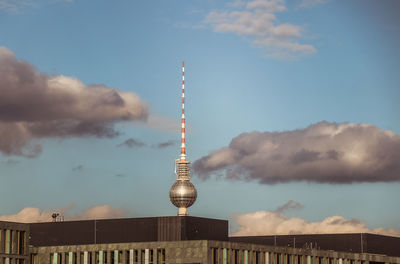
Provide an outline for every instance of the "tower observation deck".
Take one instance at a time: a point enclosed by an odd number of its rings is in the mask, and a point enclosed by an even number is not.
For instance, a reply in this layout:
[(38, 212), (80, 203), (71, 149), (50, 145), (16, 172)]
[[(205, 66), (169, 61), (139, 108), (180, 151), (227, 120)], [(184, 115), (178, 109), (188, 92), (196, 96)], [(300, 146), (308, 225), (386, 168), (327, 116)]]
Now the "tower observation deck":
[(175, 160), (175, 173), (177, 177), (176, 182), (172, 186), (169, 193), (170, 200), (178, 209), (178, 216), (188, 216), (188, 210), (186, 209), (195, 203), (197, 196), (197, 191), (193, 184), (190, 181), (190, 162), (186, 160), (185, 132), (185, 91), (184, 68), (184, 61), (182, 64), (182, 106), (181, 129), (181, 151), (180, 158)]

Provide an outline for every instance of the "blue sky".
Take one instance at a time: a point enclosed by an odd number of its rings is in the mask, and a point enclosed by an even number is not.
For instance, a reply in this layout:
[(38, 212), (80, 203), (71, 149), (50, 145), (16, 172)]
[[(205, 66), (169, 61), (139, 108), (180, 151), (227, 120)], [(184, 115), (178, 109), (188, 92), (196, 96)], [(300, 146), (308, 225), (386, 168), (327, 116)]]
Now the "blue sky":
[[(185, 61), (186, 88), (187, 144), (188, 159), (193, 162), (203, 157), (212, 158), (211, 152), (228, 146), (232, 139), (245, 132), (281, 132), (304, 129), (318, 122), (364, 124), (376, 126), (376, 135), (388, 130), (394, 133), (393, 146), (399, 145), (400, 53), (399, 1), (374, 1), (275, 0), (267, 1), (126, 1), (0, 0), (0, 45), (48, 76), (65, 76), (78, 79), (85, 85), (100, 84), (123, 91), (136, 93), (148, 108), (148, 121), (113, 121), (112, 125), (120, 134), (111, 138), (88, 135), (48, 136), (33, 137), (31, 143), (42, 145), (42, 151), (32, 159), (2, 150), (0, 169), (0, 215), (12, 215), (29, 206), (51, 211), (74, 203), (70, 214), (79, 214), (88, 208), (104, 204), (126, 210), (125, 216), (175, 215), (176, 210), (168, 199), (168, 191), (175, 179), (173, 172), (174, 159), (178, 157), (181, 63)], [(231, 180), (224, 176), (228, 166), (219, 171), (211, 171), (208, 180), (194, 175), (192, 180), (198, 190), (198, 200), (189, 210), (191, 215), (220, 218), (262, 210), (271, 211), (291, 200), (301, 203), (305, 208), (285, 212), (288, 216), (317, 222), (331, 216), (361, 219), (370, 230), (379, 227), (399, 229), (399, 177), (389, 180), (364, 180), (363, 175), (353, 183), (332, 183), (316, 180), (293, 180), (264, 184), (260, 182), (265, 175)], [(142, 144), (131, 147), (118, 145), (131, 138)], [(397, 147), (387, 158), (400, 162)], [(158, 148), (157, 143), (173, 143), (164, 148)], [(362, 134), (363, 143), (370, 139)]]

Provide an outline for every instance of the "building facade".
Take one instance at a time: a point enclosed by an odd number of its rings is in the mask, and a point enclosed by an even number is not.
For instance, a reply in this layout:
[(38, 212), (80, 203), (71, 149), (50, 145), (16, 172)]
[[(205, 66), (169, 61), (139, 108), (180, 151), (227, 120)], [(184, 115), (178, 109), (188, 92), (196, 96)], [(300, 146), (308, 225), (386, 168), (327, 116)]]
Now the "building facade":
[(25, 224), (8, 222), (0, 222), (0, 264), (29, 264), (29, 243), (28, 245), (29, 237), (29, 225)]
[(126, 243), (85, 245), (42, 247), (34, 248), (32, 252), (32, 264), (140, 264), (165, 264), (180, 263), (193, 264), (197, 263), (224, 264), (355, 264), (400, 263), (400, 258), (391, 256), (363, 253), (340, 252), (329, 250), (323, 250), (267, 246), (252, 244), (222, 241), (204, 240), (195, 240), (191, 241), (170, 241), (158, 242)]
[(302, 235), (288, 236), (228, 237), (228, 221), (223, 220), (186, 216), (166, 217), (134, 218), (56, 222), (26, 224), (5, 222), (0, 222), (1, 235), (0, 264), (140, 264), (203, 264), (207, 263), (214, 264), (379, 264), (400, 263), (400, 238), (367, 234)]

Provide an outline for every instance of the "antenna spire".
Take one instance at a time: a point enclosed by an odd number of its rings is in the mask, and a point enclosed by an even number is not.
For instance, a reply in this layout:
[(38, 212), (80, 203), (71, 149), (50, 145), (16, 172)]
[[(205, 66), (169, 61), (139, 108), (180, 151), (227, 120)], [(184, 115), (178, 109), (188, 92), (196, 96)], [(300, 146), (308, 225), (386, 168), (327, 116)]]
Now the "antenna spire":
[(197, 195), (197, 191), (193, 184), (190, 181), (190, 162), (186, 160), (185, 137), (185, 124), (184, 105), (185, 101), (184, 84), (184, 62), (182, 62), (182, 107), (181, 130), (181, 151), (180, 158), (175, 160), (175, 173), (177, 177), (176, 182), (171, 186), (169, 194), (170, 200), (178, 209), (178, 216), (187, 216), (188, 212), (187, 208), (191, 206), (196, 201)]
[(182, 63), (182, 108), (181, 127), (181, 149), (180, 160), (182, 161), (186, 161), (186, 157), (185, 140), (185, 116), (184, 112), (185, 96), (185, 89), (184, 70), (184, 60)]

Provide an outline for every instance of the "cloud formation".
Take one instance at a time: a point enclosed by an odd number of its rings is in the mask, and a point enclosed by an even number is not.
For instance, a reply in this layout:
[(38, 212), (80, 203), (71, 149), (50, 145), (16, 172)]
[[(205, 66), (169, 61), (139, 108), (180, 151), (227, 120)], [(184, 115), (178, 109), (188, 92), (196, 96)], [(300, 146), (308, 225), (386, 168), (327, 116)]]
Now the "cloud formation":
[(232, 216), (234, 220), (238, 225), (238, 230), (231, 235), (236, 236), (267, 235), (309, 234), (320, 234), (343, 233), (371, 233), (394, 236), (400, 236), (400, 230), (379, 228), (371, 229), (367, 228), (364, 222), (358, 219), (347, 219), (342, 216), (330, 216), (318, 222), (310, 222), (304, 219), (295, 217), (287, 217), (284, 213), (276, 211), (259, 211)]
[(140, 141), (133, 138), (130, 138), (126, 140), (125, 141), (118, 145), (117, 146), (117, 147), (121, 147), (124, 146), (129, 148), (140, 147), (145, 146), (146, 144)]
[(69, 206), (55, 210), (41, 210), (38, 208), (30, 207), (26, 207), (16, 214), (10, 215), (4, 215), (0, 216), (0, 221), (20, 222), (24, 223), (47, 222), (52, 222), (52, 214), (55, 212), (59, 213), (63, 216), (65, 220), (78, 220), (99, 219), (120, 218), (126, 216), (126, 211), (122, 209), (116, 209), (109, 205), (100, 205), (92, 207), (86, 210), (81, 214), (75, 215), (71, 215), (69, 211), (72, 209), (73, 205), (69, 205)]
[(283, 205), (279, 207), (274, 211), (277, 213), (282, 213), (288, 210), (297, 209), (302, 209), (304, 207), (301, 203), (291, 200), (288, 201), (288, 202)]
[(76, 172), (77, 171), (82, 171), (84, 169), (84, 165), (80, 164), (78, 165), (77, 166), (72, 168), (72, 171)]
[(177, 143), (175, 142), (177, 141), (171, 140), (168, 141), (159, 143), (156, 147), (160, 149), (165, 148), (172, 146), (173, 146)]
[(37, 156), (41, 151), (41, 145), (31, 143), (35, 139), (55, 137), (59, 138), (80, 137), (106, 137), (111, 138), (120, 134), (114, 128), (114, 124), (119, 121), (146, 120), (148, 113), (147, 105), (135, 93), (122, 91), (102, 85), (86, 85), (76, 78), (61, 76), (52, 76), (40, 73), (29, 63), (18, 59), (11, 51), (4, 47), (0, 47), (0, 135), (0, 152), (7, 155), (15, 155), (31, 157)]
[(34, 6), (34, 4), (32, 0), (0, 0), (0, 9), (2, 9), (12, 13), (16, 13), (20, 12), (20, 10), (26, 7), (30, 7)]
[(316, 48), (309, 44), (301, 44), (298, 40), (302, 37), (303, 27), (287, 23), (280, 24), (276, 22), (276, 14), (287, 10), (283, 0), (255, 0), (245, 3), (241, 1), (237, 1), (230, 4), (231, 9), (224, 11), (211, 11), (206, 17), (204, 22), (212, 27), (215, 32), (233, 33), (237, 35), (250, 37), (255, 45), (266, 49), (269, 56), (277, 58), (290, 58), (298, 56), (311, 54), (316, 52)]
[(340, 123), (331, 123), (323, 121), (312, 125), (304, 129), (281, 132), (258, 132), (244, 133), (234, 138), (228, 146), (214, 151), (193, 163), (195, 175), (205, 180), (214, 174), (221, 175), (226, 178), (246, 181), (256, 180), (263, 184), (271, 184), (301, 181), (324, 183), (346, 184), (360, 182), (389, 182), (400, 181), (400, 135), (387, 130), (382, 130), (375, 126), (368, 124)]

